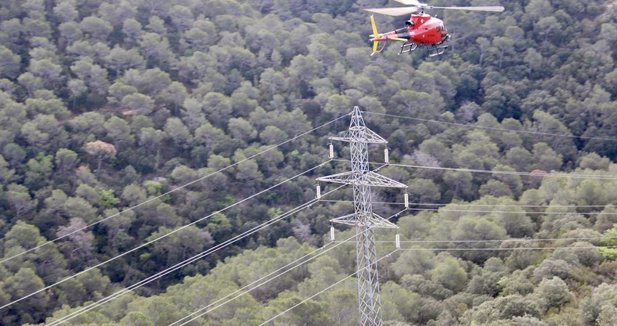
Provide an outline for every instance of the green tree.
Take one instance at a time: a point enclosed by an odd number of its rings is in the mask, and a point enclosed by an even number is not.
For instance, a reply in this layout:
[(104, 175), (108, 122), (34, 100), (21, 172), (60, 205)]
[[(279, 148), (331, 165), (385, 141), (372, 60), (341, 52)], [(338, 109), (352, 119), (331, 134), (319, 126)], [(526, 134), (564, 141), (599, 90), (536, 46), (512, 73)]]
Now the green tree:
[(20, 56), (13, 53), (8, 47), (0, 46), (0, 77), (7, 78), (15, 78), (18, 74), (20, 70), (21, 60)]
[(61, 148), (56, 152), (54, 161), (56, 169), (63, 175), (66, 176), (70, 175), (79, 163), (79, 159), (77, 153), (69, 149)]
[(64, 22), (62, 23), (73, 21), (80, 15), (76, 7), (76, 3), (73, 1), (60, 1), (54, 6), (53, 11), (54, 14), (60, 22)]
[(432, 272), (431, 279), (435, 282), (442, 285), (446, 288), (456, 292), (460, 291), (466, 287), (467, 279), (467, 275), (464, 269), (460, 265), (456, 259), (446, 254), (440, 254), (437, 258), (437, 262)]
[(568, 287), (564, 281), (556, 277), (551, 278), (553, 279), (544, 279), (538, 286), (534, 291), (534, 294), (539, 297), (542, 301), (543, 310), (545, 311), (551, 308), (555, 308), (560, 309), (564, 305), (572, 301), (574, 298), (573, 294), (569, 291)]
[(20, 218), (29, 213), (36, 208), (37, 200), (32, 198), (26, 187), (20, 185), (14, 184), (9, 184), (7, 188), (6, 197), (10, 206), (13, 210), (15, 214), (15, 217)]
[(119, 151), (125, 147), (132, 145), (134, 138), (131, 132), (130, 127), (126, 121), (122, 119), (115, 116), (113, 116), (103, 124), (104, 127), (107, 133), (107, 135), (113, 142), (117, 151)]
[[(612, 229), (608, 230), (604, 233), (603, 243), (608, 247), (613, 247), (617, 246), (617, 226), (614, 226)], [(602, 248), (598, 250), (603, 258), (613, 260), (617, 259), (617, 248)]]
[(53, 170), (53, 157), (50, 155), (42, 155), (42, 152), (34, 158), (29, 160), (26, 164), (26, 168), (24, 184), (25, 184), (31, 189), (38, 189), (42, 187), (47, 184), (52, 174)]
[[(50, 301), (49, 295), (45, 292), (41, 292), (21, 302), (14, 305), (12, 309), (17, 312), (15, 315), (5, 317), (4, 320), (7, 323), (24, 324), (36, 322), (42, 318), (45, 314), (46, 309)], [(4, 292), (10, 294), (12, 300), (21, 298), (44, 287), (43, 281), (36, 275), (34, 271), (29, 268), (21, 268), (18, 272), (7, 279), (5, 285)]]
[[(451, 238), (454, 240), (498, 240), (506, 238), (506, 232), (503, 227), (485, 217), (483, 218), (475, 218), (468, 216), (460, 219), (451, 231)], [(494, 255), (487, 251), (462, 251), (459, 255), (464, 258), (476, 262), (482, 262)], [(475, 243), (459, 245), (461, 247), (471, 246), (476, 247), (489, 247), (493, 245), (485, 242), (484, 244), (479, 243)]]
[(81, 269), (89, 265), (87, 264), (91, 259), (94, 249), (94, 236), (92, 232), (83, 230), (88, 226), (82, 218), (71, 218), (68, 225), (59, 227), (56, 236), (65, 238), (67, 240), (61, 244), (60, 248), (65, 254), (71, 262), (74, 268)]
[(116, 45), (109, 53), (105, 58), (107, 66), (117, 75), (121, 75), (125, 71), (129, 69), (138, 68), (143, 68), (144, 64), (144, 60), (143, 58), (136, 49), (132, 49), (126, 50)]
[(117, 152), (115, 146), (101, 141), (90, 142), (85, 144), (84, 149), (87, 153), (93, 156), (97, 159), (97, 171), (96, 169), (97, 175), (100, 171), (102, 162), (105, 159), (110, 159), (114, 158)]
[(108, 22), (98, 17), (93, 16), (89, 16), (84, 18), (80, 23), (80, 27), (84, 33), (93, 39), (101, 41), (105, 41), (111, 32), (112, 32), (113, 28)]
[(582, 319), (585, 325), (598, 325), (599, 318), (601, 317), (608, 319), (610, 311), (604, 307), (610, 306), (614, 307), (617, 303), (617, 290), (615, 286), (606, 283), (605, 282), (592, 290), (591, 295), (585, 298), (582, 303), (581, 314)]

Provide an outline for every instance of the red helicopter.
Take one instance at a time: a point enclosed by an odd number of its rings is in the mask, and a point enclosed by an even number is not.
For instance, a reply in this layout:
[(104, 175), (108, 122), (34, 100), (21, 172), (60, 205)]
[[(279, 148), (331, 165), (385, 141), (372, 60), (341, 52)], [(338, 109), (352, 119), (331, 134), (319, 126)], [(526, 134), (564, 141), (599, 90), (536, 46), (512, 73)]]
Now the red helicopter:
[[(406, 23), (406, 27), (398, 29), (382, 34), (378, 33), (377, 27), (373, 15), (371, 15), (372, 33), (369, 40), (373, 43), (372, 55), (382, 52), (385, 48), (388, 42), (395, 41), (404, 42), (401, 46), (399, 54), (410, 53), (417, 49), (420, 46), (429, 47), (429, 57), (440, 55), (444, 53), (448, 46), (443, 44), (450, 39), (450, 35), (444, 25), (442, 20), (424, 13), (425, 9), (446, 9), (476, 11), (499, 12), (504, 12), (504, 6), (445, 7), (431, 6), (416, 0), (394, 0), (405, 5), (405, 7), (381, 8), (377, 8), (365, 9), (366, 11), (374, 13), (392, 16), (399, 16), (411, 14), (410, 18)], [(383, 42), (383, 46), (379, 47), (379, 42)]]

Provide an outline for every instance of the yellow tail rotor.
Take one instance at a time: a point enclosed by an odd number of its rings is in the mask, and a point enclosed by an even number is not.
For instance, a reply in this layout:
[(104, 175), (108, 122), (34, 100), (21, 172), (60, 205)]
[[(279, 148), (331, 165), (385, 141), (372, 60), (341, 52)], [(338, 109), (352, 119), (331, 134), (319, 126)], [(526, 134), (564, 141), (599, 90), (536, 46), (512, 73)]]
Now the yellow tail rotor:
[(378, 40), (380, 36), (378, 32), (377, 26), (373, 15), (371, 15), (370, 18), (371, 18), (371, 22), (373, 35), (372, 34), (373, 39), (373, 43), (372, 54), (370, 55), (375, 55), (373, 54), (377, 53), (378, 45)]

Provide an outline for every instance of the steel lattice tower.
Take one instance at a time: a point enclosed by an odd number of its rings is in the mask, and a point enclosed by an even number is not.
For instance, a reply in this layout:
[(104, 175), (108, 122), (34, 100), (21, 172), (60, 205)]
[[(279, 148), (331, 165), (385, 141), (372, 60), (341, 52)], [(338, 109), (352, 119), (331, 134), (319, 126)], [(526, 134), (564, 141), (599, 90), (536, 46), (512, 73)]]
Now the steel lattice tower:
[(358, 292), (358, 298), (361, 326), (383, 326), (381, 307), (378, 267), (376, 263), (376, 252), (374, 228), (398, 228), (394, 224), (374, 213), (372, 206), (372, 192), (371, 187), (384, 187), (407, 188), (407, 186), (369, 170), (368, 144), (387, 144), (386, 140), (365, 126), (359, 107), (354, 107), (351, 117), (350, 129), (339, 136), (329, 139), (350, 143), (351, 161), (352, 171), (324, 177), (316, 179), (319, 181), (352, 185), (353, 189), (355, 213), (331, 220), (330, 222), (354, 226), (356, 230), (356, 241)]

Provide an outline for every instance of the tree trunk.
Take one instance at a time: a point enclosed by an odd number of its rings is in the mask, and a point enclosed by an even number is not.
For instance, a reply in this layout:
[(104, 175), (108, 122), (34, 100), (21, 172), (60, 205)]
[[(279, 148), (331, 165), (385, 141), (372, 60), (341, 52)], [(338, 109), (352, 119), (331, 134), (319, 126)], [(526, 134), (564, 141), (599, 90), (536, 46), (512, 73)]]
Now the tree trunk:
[(95, 173), (98, 178), (99, 174), (101, 167), (102, 161), (102, 157), (99, 156), (97, 159), (97, 168), (96, 173)]

